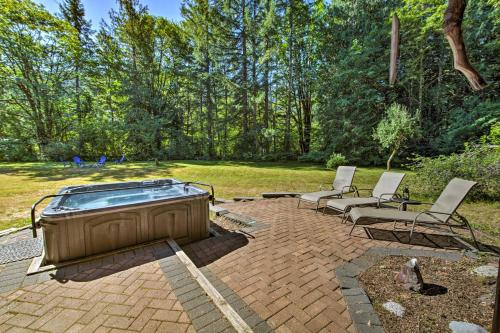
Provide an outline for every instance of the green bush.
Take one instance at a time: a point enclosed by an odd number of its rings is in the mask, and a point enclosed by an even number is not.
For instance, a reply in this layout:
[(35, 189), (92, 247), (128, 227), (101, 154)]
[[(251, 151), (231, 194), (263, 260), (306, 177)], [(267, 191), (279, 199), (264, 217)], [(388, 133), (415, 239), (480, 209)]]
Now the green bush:
[(51, 142), (45, 146), (43, 150), (44, 157), (49, 160), (55, 161), (66, 160), (70, 159), (74, 155), (76, 154), (74, 147), (72, 145), (60, 142)]
[(415, 186), (417, 187), (419, 192), (434, 196), (438, 196), (450, 180), (456, 177), (479, 182), (467, 197), (474, 199), (481, 199), (496, 200), (500, 199), (500, 151), (498, 147), (485, 144), (479, 145), (466, 145), (466, 149), (463, 153), (446, 156), (439, 156), (434, 158), (417, 156), (414, 160), (415, 163), (411, 166), (417, 173)]
[(329, 158), (326, 164), (326, 167), (330, 169), (335, 169), (339, 166), (347, 164), (348, 161), (347, 160), (342, 154), (338, 153), (332, 153)]
[(9, 138), (0, 139), (0, 161), (15, 162), (28, 162), (37, 160), (35, 149), (34, 151), (35, 146), (33, 142), (27, 142), (22, 140)]
[(298, 157), (298, 161), (303, 162), (322, 163), (326, 162), (326, 154), (323, 152), (315, 151), (311, 151)]

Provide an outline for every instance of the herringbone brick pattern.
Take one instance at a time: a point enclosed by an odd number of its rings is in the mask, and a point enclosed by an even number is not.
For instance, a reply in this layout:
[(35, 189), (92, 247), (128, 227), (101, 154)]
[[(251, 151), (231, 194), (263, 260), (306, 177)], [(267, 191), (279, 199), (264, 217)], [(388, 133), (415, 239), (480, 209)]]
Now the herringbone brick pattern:
[(254, 237), (246, 237), (239, 233), (228, 233), (221, 237), (215, 237), (183, 247), (185, 251), (198, 266), (205, 266), (237, 293), (247, 304), (277, 332), (355, 332), (336, 278), (334, 269), (343, 263), (361, 255), (371, 246), (413, 247), (398, 242), (376, 241), (367, 238), (362, 228), (358, 228), (352, 236), (347, 236), (351, 225), (341, 224), (339, 217), (317, 214), (309, 208), (296, 209), (297, 199), (274, 199), (224, 205), (228, 210), (254, 218), (260, 222), (268, 224), (268, 228), (261, 229), (252, 233)]
[(135, 251), (60, 270), (47, 281), (23, 287), (0, 295), (0, 332), (40, 331), (59, 332), (125, 332), (129, 331), (158, 332), (194, 332), (190, 319), (173, 292), (153, 254), (152, 249), (141, 249)]

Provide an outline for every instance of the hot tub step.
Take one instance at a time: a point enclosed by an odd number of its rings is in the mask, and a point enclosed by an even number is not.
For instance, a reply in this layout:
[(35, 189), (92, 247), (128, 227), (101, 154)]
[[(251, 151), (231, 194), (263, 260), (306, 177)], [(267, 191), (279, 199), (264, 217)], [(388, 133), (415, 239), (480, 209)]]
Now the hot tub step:
[(240, 202), (253, 201), (261, 199), (260, 197), (247, 197), (243, 196), (241, 197), (235, 197), (232, 199), (236, 202)]
[(301, 195), (303, 193), (293, 192), (264, 192), (266, 193), (262, 193), (262, 197), (265, 198), (273, 198), (292, 197), (297, 197)]
[(217, 216), (221, 216), (226, 214), (230, 212), (224, 208), (217, 205), (213, 205), (211, 204), (209, 205), (209, 209), (212, 213), (213, 211)]

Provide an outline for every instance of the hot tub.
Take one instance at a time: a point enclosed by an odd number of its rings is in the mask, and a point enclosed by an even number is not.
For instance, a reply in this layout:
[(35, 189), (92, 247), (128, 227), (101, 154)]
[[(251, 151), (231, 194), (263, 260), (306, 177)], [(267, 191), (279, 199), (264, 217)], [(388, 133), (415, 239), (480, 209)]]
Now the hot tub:
[[(163, 179), (151, 181), (126, 182), (64, 187), (43, 211), (38, 224), (42, 229), (44, 237), (45, 263), (53, 264), (103, 253), (118, 249), (169, 237), (181, 244), (183, 244), (209, 237), (209, 193), (189, 183), (182, 183), (174, 179)], [(35, 203), (32, 213), (34, 217)]]

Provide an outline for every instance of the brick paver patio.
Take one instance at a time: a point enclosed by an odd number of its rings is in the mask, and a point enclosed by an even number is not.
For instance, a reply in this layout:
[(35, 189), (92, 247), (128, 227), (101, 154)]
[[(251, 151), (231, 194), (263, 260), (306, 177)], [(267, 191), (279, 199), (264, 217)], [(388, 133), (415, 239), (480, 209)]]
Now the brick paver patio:
[(165, 277), (159, 263), (154, 255), (152, 248), (147, 248), (89, 263), (60, 270), (46, 277), (47, 281), (26, 286), (0, 295), (0, 332), (14, 332), (27, 331), (74, 332), (123, 332), (127, 331), (162, 332), (195, 332), (191, 322)]
[(341, 224), (338, 217), (313, 212), (312, 207), (296, 209), (297, 199), (282, 198), (224, 205), (229, 211), (252, 217), (269, 226), (251, 233), (253, 237), (246, 237), (243, 241), (241, 234), (233, 233), (195, 243), (184, 247), (185, 251), (197, 265), (204, 266), (230, 287), (277, 332), (355, 332), (335, 275), (335, 268), (346, 262), (363, 254), (368, 248), (385, 246), (407, 248), (424, 248), (420, 246), (411, 246), (398, 242), (369, 240), (362, 228), (358, 228), (349, 237), (350, 224)]
[[(211, 282), (255, 332), (273, 331), (280, 332), (356, 332), (352, 322), (336, 278), (335, 269), (344, 263), (363, 254), (370, 247), (422, 248), (397, 241), (398, 236), (392, 241), (373, 240), (368, 238), (362, 228), (357, 228), (351, 237), (347, 235), (350, 225), (341, 224), (338, 217), (316, 213), (306, 206), (296, 209), (296, 199), (282, 198), (224, 205), (229, 211), (247, 216), (259, 221), (260, 227), (250, 232), (230, 232), (185, 246), (184, 250)], [(183, 267), (167, 244), (163, 243), (94, 261), (24, 278), (30, 260), (0, 266), (0, 332), (33, 331), (68, 332), (123, 332), (127, 331), (202, 332), (234, 331), (231, 327)], [(427, 243), (437, 245), (437, 239), (426, 238)]]

